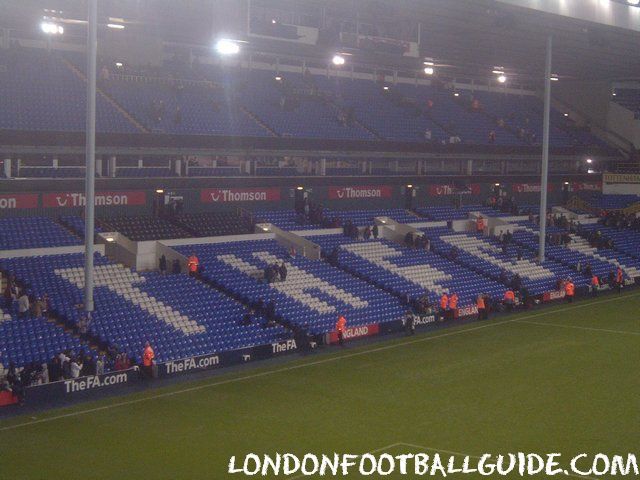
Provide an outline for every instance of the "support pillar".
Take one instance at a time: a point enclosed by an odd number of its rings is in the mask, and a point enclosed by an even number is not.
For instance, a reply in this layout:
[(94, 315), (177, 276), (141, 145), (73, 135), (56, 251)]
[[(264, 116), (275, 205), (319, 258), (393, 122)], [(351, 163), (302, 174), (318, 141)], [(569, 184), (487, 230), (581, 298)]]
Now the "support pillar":
[(549, 151), (550, 123), (551, 95), (552, 50), (553, 46), (552, 36), (550, 34), (547, 40), (546, 69), (545, 74), (544, 112), (543, 121), (542, 167), (541, 168), (541, 186), (540, 209), (540, 222), (539, 247), (538, 258), (541, 263), (545, 260), (546, 224), (547, 199), (548, 189), (548, 173)]

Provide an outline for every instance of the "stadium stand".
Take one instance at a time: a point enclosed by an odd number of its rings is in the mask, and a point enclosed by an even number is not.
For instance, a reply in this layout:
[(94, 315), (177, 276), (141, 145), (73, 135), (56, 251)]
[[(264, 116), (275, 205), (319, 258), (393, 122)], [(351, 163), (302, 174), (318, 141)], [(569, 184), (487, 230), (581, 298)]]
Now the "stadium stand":
[(120, 167), (116, 169), (116, 177), (121, 178), (135, 178), (172, 177), (176, 176), (176, 172), (169, 168), (157, 167), (144, 167), (140, 168), (132, 167)]
[(179, 227), (197, 237), (217, 236), (226, 235), (234, 235), (252, 233), (253, 225), (233, 212), (208, 212), (189, 214), (191, 213), (179, 214), (172, 219)]
[(26, 178), (84, 178), (85, 174), (85, 167), (60, 167), (56, 168), (52, 167), (31, 167), (21, 166), (18, 176)]
[[(568, 267), (552, 261), (546, 261), (540, 264), (536, 260), (532, 251), (519, 251), (517, 245), (510, 245), (504, 253), (502, 246), (496, 239), (475, 234), (465, 233), (457, 233), (445, 228), (421, 228), (430, 240), (434, 251), (463, 265), (472, 270), (495, 280), (499, 280), (504, 271), (511, 276), (518, 275), (530, 295), (536, 295), (557, 289), (558, 279), (575, 277), (575, 272)], [(587, 285), (588, 281), (585, 276), (582, 280), (582, 284)], [(516, 260), (519, 252), (522, 256), (522, 260)], [(518, 232), (514, 232), (515, 239)], [(576, 279), (576, 286), (580, 285)]]
[[(14, 47), (10, 49), (0, 51), (0, 64), (7, 67), (0, 70), (0, 129), (27, 130), (69, 131), (82, 132), (85, 127), (85, 110), (84, 81), (79, 77), (65, 64), (62, 56), (54, 51)], [(96, 123), (98, 131), (124, 133), (139, 133), (138, 129), (119, 111), (103, 97), (98, 94)]]
[[(273, 301), (275, 306), (275, 314), (283, 322), (303, 328), (313, 334), (323, 334), (334, 330), (337, 316), (341, 314), (348, 318), (350, 327), (370, 324), (373, 320), (396, 319), (402, 317), (403, 309), (398, 299), (321, 261), (313, 261), (299, 256), (292, 258), (287, 251), (273, 240), (256, 240), (242, 242), (186, 246), (177, 249), (185, 255), (195, 252), (204, 268), (203, 276), (206, 280), (239, 299), (246, 305), (254, 305), (261, 299), (266, 303)], [(261, 281), (263, 270), (269, 265), (285, 262), (288, 272), (286, 280), (269, 283)]]
[(145, 216), (116, 216), (112, 217), (98, 218), (98, 225), (103, 231), (118, 232), (130, 239), (136, 241), (141, 241), (178, 238), (186, 238), (192, 236), (183, 229), (167, 220), (159, 217)]
[(615, 102), (638, 115), (640, 115), (640, 89), (632, 89), (618, 88), (615, 92), (615, 96), (612, 98)]
[(0, 218), (0, 250), (28, 249), (69, 246), (81, 244), (81, 240), (50, 218), (46, 217), (8, 217), (6, 218)]
[(399, 297), (407, 295), (414, 299), (427, 293), (432, 304), (436, 305), (442, 293), (457, 293), (460, 299), (459, 304), (461, 308), (474, 305), (477, 295), (488, 294), (494, 298), (501, 298), (505, 290), (505, 286), (480, 275), (435, 253), (419, 249), (411, 249), (386, 240), (354, 241), (341, 235), (320, 235), (306, 238), (321, 246), (326, 257), (335, 247), (339, 248), (338, 263), (340, 267), (360, 278), (364, 278), (371, 283)]
[(239, 167), (189, 167), (188, 172), (189, 177), (197, 177), (220, 176), (238, 176), (243, 175)]
[[(241, 325), (240, 321), (247, 310), (233, 300), (186, 275), (162, 275), (158, 273), (137, 273), (118, 264), (111, 263), (103, 256), (96, 254), (95, 259), (96, 286), (95, 301), (98, 306), (89, 327), (90, 333), (105, 347), (112, 347), (127, 353), (130, 358), (139, 358), (146, 339), (152, 339), (158, 350), (157, 361), (164, 361), (236, 349), (245, 346), (268, 343), (290, 336), (280, 325), (266, 327), (264, 319), (258, 316), (248, 325)], [(0, 267), (28, 285), (35, 295), (49, 294), (52, 310), (71, 327), (76, 327), (84, 314), (77, 306), (82, 302), (83, 274), (83, 255), (71, 254), (1, 260)], [(54, 348), (43, 353), (46, 360), (59, 351)], [(218, 312), (214, 317), (212, 311)]]

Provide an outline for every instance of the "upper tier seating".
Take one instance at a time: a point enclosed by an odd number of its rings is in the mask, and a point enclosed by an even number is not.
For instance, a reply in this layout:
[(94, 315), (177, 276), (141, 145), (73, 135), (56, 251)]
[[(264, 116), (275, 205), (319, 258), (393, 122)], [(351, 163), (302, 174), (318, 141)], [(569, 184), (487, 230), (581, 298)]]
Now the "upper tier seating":
[[(250, 325), (240, 325), (240, 320), (247, 310), (228, 297), (185, 275), (164, 275), (153, 273), (140, 274), (122, 266), (110, 263), (106, 258), (95, 254), (95, 287), (94, 296), (96, 308), (89, 327), (90, 333), (105, 343), (139, 358), (146, 340), (152, 342), (158, 362), (236, 349), (254, 345), (270, 343), (289, 336), (281, 326), (263, 328), (264, 318), (258, 318)], [(83, 313), (76, 305), (82, 302), (83, 274), (83, 256), (78, 254), (0, 260), (0, 266), (28, 284), (36, 295), (48, 293), (53, 311), (60, 317), (71, 324), (77, 324)]]
[(239, 167), (189, 167), (188, 172), (189, 177), (197, 177), (220, 176), (238, 176), (243, 175)]
[(432, 221), (444, 221), (469, 219), (469, 212), (478, 212), (485, 216), (499, 217), (500, 216), (507, 216), (511, 214), (501, 213), (493, 208), (480, 205), (463, 205), (458, 208), (451, 206), (431, 206), (415, 209), (419, 214)]
[(308, 94), (311, 89), (303, 84), (302, 75), (289, 73), (281, 74), (282, 82), (276, 81), (274, 72), (259, 70), (250, 71), (233, 69), (222, 71), (213, 69), (209, 72), (215, 80), (223, 84), (227, 92), (275, 131), (284, 137), (313, 138), (322, 138), (344, 140), (375, 140), (372, 134), (358, 125), (344, 126), (338, 121), (338, 110), (320, 97)]
[(175, 172), (169, 168), (159, 167), (145, 167), (141, 168), (131, 167), (120, 167), (116, 169), (116, 177), (121, 178), (135, 178), (172, 177), (177, 176)]
[(50, 167), (28, 167), (22, 166), (18, 176), (26, 178), (84, 178), (85, 174), (85, 167), (62, 167), (58, 168)]
[(246, 220), (240, 217), (233, 212), (208, 212), (204, 213), (187, 213), (178, 215), (174, 218), (174, 222), (184, 230), (190, 232), (195, 236), (202, 237), (228, 235), (235, 235), (251, 233), (252, 225)]
[(191, 236), (188, 232), (164, 219), (158, 217), (142, 216), (118, 216), (98, 219), (98, 223), (102, 231), (113, 232), (119, 232), (131, 240), (136, 241), (142, 241), (177, 238), (187, 238)]
[[(272, 239), (240, 242), (178, 247), (179, 251), (186, 255), (195, 252), (204, 268), (203, 277), (239, 298), (245, 303), (254, 303), (261, 299), (266, 303), (274, 300), (276, 313), (284, 321), (301, 326), (313, 334), (323, 334), (334, 330), (338, 315), (345, 315), (349, 327), (399, 319), (403, 314), (403, 309), (398, 299), (321, 261), (314, 261), (298, 256), (293, 258)], [(286, 262), (288, 273), (285, 281), (266, 283), (258, 278), (268, 264)]]
[(56, 247), (79, 245), (83, 242), (75, 236), (51, 219), (46, 217), (9, 217), (0, 219), (0, 250), (25, 249)]
[(432, 139), (435, 141), (447, 139), (449, 135), (430, 119), (419, 111), (400, 106), (393, 102), (390, 93), (381, 86), (372, 81), (329, 78), (322, 76), (314, 76), (313, 80), (320, 90), (326, 92), (344, 109), (352, 108), (357, 119), (387, 140), (409, 142), (425, 142), (425, 131), (428, 129), (432, 131)]
[(640, 89), (622, 89), (618, 88), (620, 89), (616, 89), (614, 100), (615, 102), (633, 112), (637, 115), (640, 115)]
[(501, 298), (506, 287), (497, 282), (490, 280), (439, 255), (422, 249), (412, 249), (384, 240), (376, 240), (355, 242), (341, 235), (321, 235), (307, 238), (320, 245), (325, 253), (329, 254), (335, 247), (339, 247), (338, 261), (340, 266), (358, 276), (365, 278), (372, 283), (399, 296), (407, 294), (412, 298), (418, 298), (427, 293), (431, 303), (436, 305), (442, 293), (457, 293), (459, 297), (459, 308), (474, 305), (478, 294), (488, 294), (495, 298)]
[[(0, 64), (7, 67), (0, 70), (0, 129), (62, 131), (81, 132), (85, 130), (86, 104), (86, 83), (64, 63), (61, 54), (38, 49), (13, 48), (6, 50), (0, 48)], [(137, 128), (102, 96), (98, 95), (96, 99), (96, 129), (101, 132), (128, 133), (140, 133)]]
[[(120, 75), (115, 71), (99, 78), (97, 101), (97, 132), (122, 133), (140, 133), (147, 131), (160, 134), (265, 137), (288, 137), (337, 140), (373, 141), (380, 139), (401, 142), (425, 143), (425, 131), (430, 129), (433, 143), (440, 143), (458, 134), (465, 144), (519, 146), (540, 142), (542, 134), (542, 101), (534, 96), (463, 91), (457, 98), (451, 92), (430, 86), (401, 83), (385, 87), (371, 80), (341, 78), (281, 72), (277, 81), (275, 72), (202, 64), (195, 67), (168, 61), (164, 67), (127, 68), (132, 75)], [(35, 49), (13, 48), (0, 53), (0, 84), (0, 129), (84, 131), (86, 81), (82, 77), (85, 65), (82, 54), (77, 52), (50, 52)], [(581, 145), (605, 146), (603, 142), (586, 131), (578, 130), (555, 109), (552, 113), (551, 147), (563, 147)], [(471, 111), (464, 103), (472, 96), (478, 97), (482, 106), (481, 111)], [(520, 138), (517, 132), (521, 127), (536, 135), (536, 140)], [(489, 140), (489, 131), (496, 131), (495, 143)], [(504, 128), (497, 125), (498, 117), (505, 121)], [(430, 99), (432, 107), (425, 107)]]

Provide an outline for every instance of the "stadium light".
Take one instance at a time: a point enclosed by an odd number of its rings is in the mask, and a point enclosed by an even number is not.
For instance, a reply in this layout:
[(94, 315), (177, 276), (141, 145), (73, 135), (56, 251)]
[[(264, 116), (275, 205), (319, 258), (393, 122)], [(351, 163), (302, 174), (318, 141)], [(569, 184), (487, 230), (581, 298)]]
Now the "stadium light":
[(501, 83), (505, 83), (507, 81), (507, 77), (504, 75), (499, 75), (497, 79), (498, 82)]
[(275, 76), (275, 81), (279, 81), (278, 82), (282, 80), (282, 77), (280, 76)]
[(627, 3), (631, 5), (636, 6), (640, 5), (640, 0), (627, 0)]
[(570, 182), (566, 181), (565, 180), (564, 185), (568, 185), (567, 186), (570, 184), (568, 183)]
[(504, 73), (504, 71), (502, 70), (495, 69), (491, 71), (493, 72), (491, 73), (497, 74), (499, 75)]
[(339, 55), (334, 55), (332, 59), (332, 63), (337, 66), (340, 66), (345, 64), (345, 59), (343, 56)]
[(413, 187), (413, 185), (412, 184), (408, 184), (407, 187), (408, 189), (412, 189)]
[(232, 40), (228, 39), (221, 39), (216, 42), (215, 48), (218, 53), (222, 55), (234, 55), (240, 53), (240, 47), (238, 43)]
[(427, 75), (433, 75), (434, 73), (434, 68), (429, 66), (428, 66), (424, 68), (424, 73)]
[(587, 158), (586, 161), (586, 163), (591, 164), (593, 163), (593, 159), (589, 158)]
[(594, 174), (595, 172), (595, 170), (591, 168), (590, 167), (587, 171), (588, 174)]
[(112, 237), (107, 237), (104, 239), (108, 242), (114, 242), (114, 238)]
[(389, 90), (389, 87), (385, 85), (384, 87), (383, 85), (383, 90)]
[(60, 25), (58, 25), (52, 22), (44, 21), (40, 24), (41, 31), (45, 33), (45, 34), (54, 35), (60, 35), (64, 33), (64, 28)]
[(108, 28), (112, 29), (121, 30), (125, 28), (125, 26), (121, 24), (112, 23), (108, 23), (107, 26)]
[(299, 186), (295, 188), (300, 191), (304, 190), (304, 187), (303, 186)]
[(116, 62), (115, 65), (117, 68), (121, 68), (123, 67), (123, 63), (121, 62)]
[(454, 92), (454, 94), (452, 94), (456, 97), (459, 97), (460, 93), (459, 95), (459, 92)]
[(569, 117), (569, 113), (566, 112), (562, 115), (564, 115), (564, 117)]
[(156, 193), (159, 194), (165, 193), (164, 192), (164, 190), (162, 189), (156, 189)]

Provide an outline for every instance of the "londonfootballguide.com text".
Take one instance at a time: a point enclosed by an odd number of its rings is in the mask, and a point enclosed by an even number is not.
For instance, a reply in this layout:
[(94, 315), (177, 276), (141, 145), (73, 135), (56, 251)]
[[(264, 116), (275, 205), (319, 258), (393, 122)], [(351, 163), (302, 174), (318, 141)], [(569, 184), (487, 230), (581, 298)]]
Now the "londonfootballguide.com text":
[(287, 476), (296, 474), (300, 477), (317, 475), (322, 476), (345, 477), (351, 475), (371, 476), (376, 475), (384, 476), (394, 474), (413, 476), (445, 477), (455, 474), (478, 474), (484, 476), (516, 474), (522, 477), (542, 476), (635, 476), (639, 475), (636, 454), (616, 455), (609, 456), (604, 454), (588, 455), (584, 453), (575, 455), (566, 462), (562, 462), (562, 454), (558, 453), (541, 454), (520, 452), (503, 454), (485, 454), (479, 457), (471, 456), (412, 453), (392, 455), (387, 453), (376, 455), (367, 453), (362, 455), (348, 454), (317, 455), (309, 453), (301, 457), (293, 454), (258, 455), (251, 453), (246, 455), (243, 460), (232, 456), (229, 461), (228, 473), (250, 476)]

